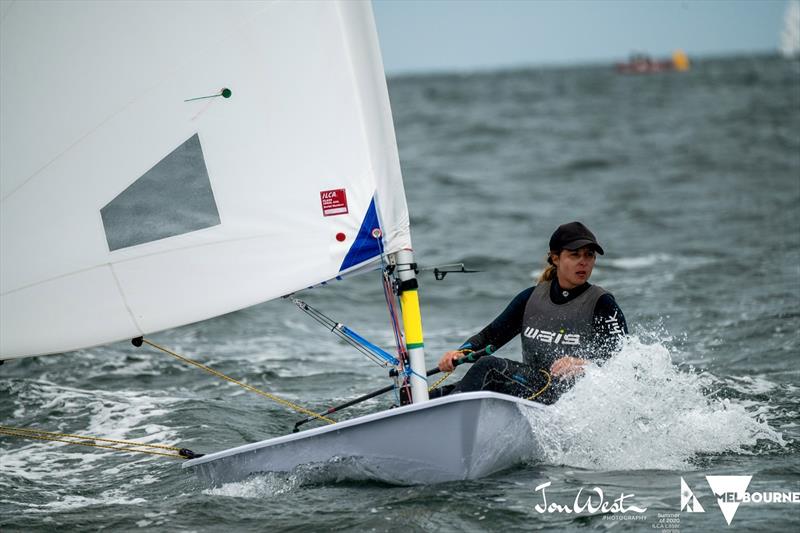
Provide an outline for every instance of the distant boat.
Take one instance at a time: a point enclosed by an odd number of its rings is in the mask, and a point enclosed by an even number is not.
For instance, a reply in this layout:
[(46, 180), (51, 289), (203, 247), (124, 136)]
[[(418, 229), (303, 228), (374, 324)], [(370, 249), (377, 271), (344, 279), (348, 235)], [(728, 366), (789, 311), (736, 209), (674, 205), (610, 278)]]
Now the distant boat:
[(779, 49), (781, 53), (785, 58), (792, 59), (800, 58), (800, 1), (795, 0), (788, 2), (784, 17), (784, 25), (781, 32)]
[(689, 70), (690, 65), (688, 57), (682, 50), (676, 50), (670, 59), (664, 60), (654, 60), (648, 54), (636, 53), (631, 55), (627, 63), (618, 63), (614, 66), (619, 73), (632, 74), (642, 74), (669, 71), (685, 71)]

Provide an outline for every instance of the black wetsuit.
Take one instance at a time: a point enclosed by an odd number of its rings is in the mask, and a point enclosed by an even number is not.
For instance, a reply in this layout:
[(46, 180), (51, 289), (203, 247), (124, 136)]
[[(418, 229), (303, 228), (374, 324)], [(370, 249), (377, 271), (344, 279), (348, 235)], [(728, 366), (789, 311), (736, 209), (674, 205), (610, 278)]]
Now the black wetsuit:
[[(549, 378), (549, 366), (540, 369), (535, 357), (525, 357), (528, 364), (494, 356), (485, 356), (475, 363), (458, 383), (431, 391), (430, 396), (436, 397), (453, 393), (483, 390), (495, 391), (520, 397), (531, 398), (544, 403), (552, 403), (573, 384), (574, 380)], [(618, 350), (622, 335), (628, 332), (623, 313), (610, 293), (605, 292), (597, 299), (593, 312), (592, 335), (584, 354), (575, 354), (598, 362), (605, 361)], [(523, 331), (525, 311), (535, 287), (531, 287), (520, 292), (500, 315), (485, 328), (462, 344), (461, 349), (479, 350), (492, 344), (497, 350)], [(570, 290), (562, 289), (554, 279), (550, 285), (549, 300), (557, 306), (573, 301), (592, 286), (588, 282)]]

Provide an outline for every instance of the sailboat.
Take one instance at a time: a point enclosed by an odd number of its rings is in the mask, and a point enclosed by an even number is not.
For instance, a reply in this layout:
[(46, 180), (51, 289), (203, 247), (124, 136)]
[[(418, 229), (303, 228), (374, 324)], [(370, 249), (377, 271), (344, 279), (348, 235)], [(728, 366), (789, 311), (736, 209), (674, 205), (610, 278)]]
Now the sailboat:
[(257, 472), (288, 471), (301, 465), (353, 460), (380, 479), (404, 483), (428, 483), (485, 476), (538, 454), (527, 419), (545, 406), (485, 391), (429, 400), (414, 253), (386, 82), (370, 3), (366, 2), (87, 2), (2, 2), (1, 20), (0, 134), (0, 360), (64, 353), (143, 336), (228, 313), (330, 281), (382, 268), (393, 277), (404, 333), (396, 370), (406, 377), (413, 401), (408, 405), (192, 459), (182, 464), (210, 483), (235, 481)]

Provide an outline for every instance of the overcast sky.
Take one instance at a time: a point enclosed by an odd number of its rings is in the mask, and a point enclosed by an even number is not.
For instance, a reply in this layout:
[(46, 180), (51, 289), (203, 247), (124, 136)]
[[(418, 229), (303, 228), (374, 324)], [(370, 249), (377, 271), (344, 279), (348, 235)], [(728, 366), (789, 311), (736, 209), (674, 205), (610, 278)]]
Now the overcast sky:
[(423, 71), (490, 69), (511, 66), (597, 62), (611, 62), (626, 59), (631, 51), (644, 51), (656, 56), (669, 56), (674, 49), (682, 47), (691, 57), (772, 51), (777, 49), (787, 0), (485, 0), (372, 0), (386, 71), (390, 74)]

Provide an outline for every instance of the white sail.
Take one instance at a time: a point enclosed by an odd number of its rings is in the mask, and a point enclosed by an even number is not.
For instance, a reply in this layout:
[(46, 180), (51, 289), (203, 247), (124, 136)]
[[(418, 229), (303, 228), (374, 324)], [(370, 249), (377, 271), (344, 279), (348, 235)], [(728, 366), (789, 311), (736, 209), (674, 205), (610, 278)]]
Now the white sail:
[(381, 251), (370, 231), (380, 223), (386, 253), (410, 247), (408, 218), (385, 80), (370, 4), (366, 2), (2, 2), (0, 29), (0, 359), (68, 351), (129, 338), (213, 317), (313, 285), (373, 263)]
[(784, 17), (784, 25), (781, 33), (780, 44), (780, 50), (783, 56), (790, 59), (800, 57), (800, 1), (796, 0), (791, 0), (787, 5)]

